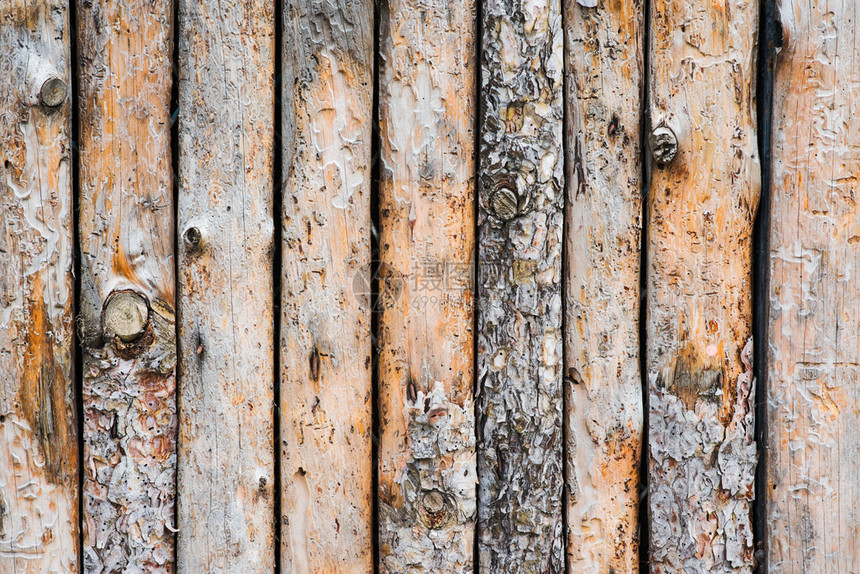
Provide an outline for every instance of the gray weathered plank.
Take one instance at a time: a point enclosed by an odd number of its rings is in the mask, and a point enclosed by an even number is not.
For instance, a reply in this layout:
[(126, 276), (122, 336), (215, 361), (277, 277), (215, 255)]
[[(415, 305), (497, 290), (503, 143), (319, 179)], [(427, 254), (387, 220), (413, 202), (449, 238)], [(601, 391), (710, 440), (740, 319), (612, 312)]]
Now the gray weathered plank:
[(767, 570), (774, 573), (860, 572), (860, 515), (858, 489), (860, 482), (860, 398), (857, 384), (860, 373), (860, 330), (858, 274), (860, 223), (856, 199), (860, 162), (860, 111), (858, 105), (860, 47), (857, 36), (858, 3), (850, 0), (816, 1), (780, 0), (777, 5), (783, 41), (777, 56), (773, 102), (772, 165), (767, 346), (767, 444), (766, 523)]
[(286, 3), (284, 16), (283, 123), (283, 162), (286, 179), (283, 198), (283, 282), (281, 326), (282, 379), (280, 400), (282, 464), (282, 567), (285, 572), (373, 572), (373, 511), (371, 309), (370, 295), (371, 215), (370, 208), (373, 77), (373, 2), (369, 0), (295, 0)]
[(381, 58), (379, 79), (380, 161), (380, 218), (379, 421), (379, 564), (381, 572), (472, 572), (476, 506), (475, 427), (473, 396), (473, 298), (470, 281), (474, 257), (474, 130), (476, 115), (476, 16), (474, 0), (392, 0), (381, 5), (379, 47)]
[(173, 572), (176, 474), (176, 434), (174, 282), (174, 227), (170, 132), (173, 12), (170, 0), (124, 0), (113, 2), (79, 2), (78, 29), (80, 92), (80, 215), (79, 240), (82, 268), (80, 318), (83, 357), (84, 459), (84, 567), (87, 572)]
[(650, 565), (653, 572), (751, 572), (753, 565), (752, 504), (757, 451), (754, 441), (751, 318), (751, 233), (760, 191), (760, 171), (757, 153), (754, 93), (758, 3), (736, 0), (721, 4), (703, 1), (661, 0), (651, 4), (649, 119), (653, 130), (662, 129), (662, 139), (649, 138), (651, 149), (657, 159), (668, 160), (673, 150), (669, 129), (677, 140), (676, 158), (663, 167), (652, 166), (647, 211), (648, 223), (647, 316), (646, 335), (649, 423), (649, 497)]
[(275, 558), (273, 488), (274, 484), (273, 423), (274, 384), (273, 291), (274, 6), (266, 0), (179, 0), (179, 298), (179, 372), (178, 567), (181, 572), (272, 572)]
[(78, 457), (73, 375), (72, 187), (71, 182), (69, 20), (68, 2), (57, 0), (36, 2), (6, 0), (0, 4), (0, 156), (0, 571), (36, 574), (78, 572)]
[(568, 523), (567, 552), (568, 572), (604, 574), (639, 571), (639, 524), (640, 468), (642, 452), (642, 383), (640, 369), (639, 313), (640, 305), (641, 158), (640, 139), (643, 106), (644, 6), (639, 0), (590, 4), (569, 0), (565, 4), (567, 92), (565, 278), (565, 347), (567, 510)]
[(564, 570), (562, 531), (562, 279), (563, 173), (563, 41), (560, 0), (543, 0), (524, 4), (513, 0), (490, 0), (483, 3), (482, 104), (479, 182), (478, 369), (479, 553), (480, 569), (492, 572), (560, 572)]

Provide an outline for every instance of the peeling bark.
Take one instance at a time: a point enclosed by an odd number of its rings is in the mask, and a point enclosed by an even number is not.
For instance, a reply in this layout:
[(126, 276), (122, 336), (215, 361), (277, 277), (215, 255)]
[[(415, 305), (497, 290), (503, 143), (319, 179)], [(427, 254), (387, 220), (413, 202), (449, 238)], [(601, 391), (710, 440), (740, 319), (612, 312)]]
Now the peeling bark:
[(373, 4), (371, 0), (294, 0), (285, 7), (284, 72), (284, 167), (286, 174), (283, 205), (283, 281), (281, 415), (283, 509), (282, 566), (286, 572), (372, 572), (373, 509), (370, 266), (370, 198), (373, 77)]
[[(760, 192), (760, 172), (756, 146), (754, 90), (758, 4), (733, 0), (725, 4), (661, 0), (652, 5), (650, 121), (652, 128), (668, 128), (678, 138), (676, 157), (663, 167), (653, 167), (649, 189), (647, 362), (649, 394), (649, 495), (650, 559), (652, 572), (751, 572), (753, 565), (753, 537), (750, 523), (756, 461), (753, 422), (754, 383), (751, 368), (751, 230)], [(656, 155), (664, 161), (672, 157), (671, 137), (663, 137)]]
[(0, 571), (38, 574), (78, 572), (78, 464), (73, 383), (73, 347), (72, 210), (70, 126), (71, 111), (68, 96), (70, 81), (68, 8), (64, 2), (7, 0), (0, 7), (0, 74), (5, 86), (0, 91), (0, 300)]
[(178, 570), (188, 572), (272, 572), (275, 558), (273, 489), (274, 483), (273, 424), (274, 416), (273, 263), (274, 5), (266, 0), (179, 0), (179, 238), (179, 340), (180, 412), (179, 435)]
[(566, 261), (565, 355), (567, 490), (566, 510), (568, 519), (567, 556), (568, 571), (586, 574), (639, 571), (639, 491), (642, 442), (642, 396), (639, 342), (641, 194), (641, 130), (643, 66), (643, 2), (631, 0), (588, 7), (570, 0), (565, 5), (567, 86)]
[(473, 398), (473, 299), (471, 282), (474, 247), (474, 158), (476, 19), (474, 2), (392, 0), (381, 9), (379, 110), (381, 135), (380, 234), (379, 408), (380, 412), (379, 474), (379, 565), (381, 572), (472, 572), (476, 504), (475, 429)]
[(860, 161), (860, 116), (856, 91), (860, 77), (856, 1), (804, 2), (781, 0), (778, 4), (782, 37), (775, 74), (772, 144), (772, 184), (768, 302), (767, 381), (767, 568), (772, 573), (860, 572), (860, 513), (857, 506), (860, 477), (860, 444), (857, 385), (860, 361), (860, 320), (857, 313), (860, 228), (856, 198)]
[(479, 432), (479, 557), (481, 569), (493, 572), (560, 572), (564, 571), (562, 532), (562, 321), (561, 268), (563, 209), (563, 41), (559, 0), (523, 2), (492, 0), (483, 4), (482, 115), (480, 162), (478, 320)]
[(173, 248), (173, 197), (170, 146), (170, 114), (172, 38), (172, 7), (169, 1), (126, 0), (96, 3), (81, 2), (78, 21), (80, 53), (81, 197), (80, 235), (82, 278), (80, 321), (83, 352), (84, 452), (84, 565), (87, 572), (173, 572), (176, 453), (175, 338)]

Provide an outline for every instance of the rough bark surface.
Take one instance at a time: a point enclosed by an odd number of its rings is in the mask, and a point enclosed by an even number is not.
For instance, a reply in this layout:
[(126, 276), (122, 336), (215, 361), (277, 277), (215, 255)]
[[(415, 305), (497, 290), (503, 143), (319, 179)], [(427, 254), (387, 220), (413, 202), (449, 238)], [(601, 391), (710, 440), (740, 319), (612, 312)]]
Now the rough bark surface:
[(73, 351), (72, 206), (69, 84), (70, 80), (68, 3), (51, 0), (36, 3), (19, 0), (7, 0), (0, 4), (0, 137), (0, 373), (0, 571), (33, 574), (78, 572), (78, 465), (73, 377)]
[[(753, 539), (750, 521), (756, 459), (753, 429), (754, 384), (751, 365), (751, 230), (760, 192), (760, 171), (756, 148), (754, 84), (758, 4), (740, 0), (719, 4), (698, 1), (662, 0), (652, 3), (650, 116), (651, 128), (669, 128), (678, 139), (676, 158), (664, 167), (653, 166), (649, 191), (647, 360), (649, 395), (649, 496), (650, 560), (652, 572), (750, 572), (753, 565)], [(651, 150), (666, 158), (666, 145)]]
[(564, 571), (562, 531), (562, 297), (561, 293), (563, 204), (563, 42), (560, 1), (491, 0), (483, 3), (482, 112), (480, 156), (478, 318), (479, 550), (480, 569), (489, 572), (551, 573)]
[(179, 117), (180, 175), (178, 231), (179, 237), (179, 370), (180, 382), (178, 542), (178, 568), (185, 572), (272, 572), (276, 545), (274, 540), (273, 383), (273, 273), (274, 5), (266, 0), (179, 0)]
[(170, 145), (170, 113), (173, 16), (170, 1), (125, 0), (116, 2), (78, 3), (81, 150), (80, 161), (81, 331), (83, 355), (84, 453), (84, 566), (87, 572), (173, 572), (176, 468), (175, 323), (174, 317), (173, 192)]
[(772, 142), (773, 163), (770, 237), (767, 381), (767, 568), (774, 573), (860, 572), (860, 513), (857, 500), (860, 481), (860, 444), (857, 383), (860, 372), (860, 317), (858, 313), (858, 268), (860, 228), (856, 198), (860, 168), (860, 113), (857, 89), (860, 78), (860, 45), (857, 40), (858, 4), (850, 1), (812, 2), (781, 0), (778, 5), (783, 38), (776, 65)]
[(380, 413), (379, 478), (379, 559), (381, 572), (472, 572), (476, 506), (475, 427), (473, 396), (473, 298), (471, 281), (474, 258), (474, 162), (476, 18), (474, 1), (424, 0), (393, 0), (381, 6), (379, 111), (381, 136), (380, 231), (379, 409)]
[(373, 508), (370, 260), (371, 224), (370, 200), (373, 79), (373, 2), (369, 0), (297, 0), (287, 3), (284, 20), (283, 132), (285, 183), (283, 203), (283, 255), (281, 420), (283, 505), (282, 567), (287, 572), (372, 572)]
[(568, 571), (587, 574), (639, 571), (638, 509), (642, 439), (642, 383), (640, 371), (639, 310), (640, 305), (641, 155), (640, 143), (643, 70), (643, 2), (636, 0), (591, 4), (569, 0), (565, 3), (567, 100), (566, 193), (565, 383), (566, 395), (567, 516), (568, 520), (567, 557)]

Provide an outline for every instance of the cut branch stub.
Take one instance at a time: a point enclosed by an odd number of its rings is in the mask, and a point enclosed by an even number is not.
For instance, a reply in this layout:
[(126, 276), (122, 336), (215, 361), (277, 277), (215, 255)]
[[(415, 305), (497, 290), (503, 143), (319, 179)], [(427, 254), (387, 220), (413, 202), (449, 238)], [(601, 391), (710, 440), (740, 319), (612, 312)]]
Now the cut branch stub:
[(675, 134), (668, 126), (659, 126), (652, 131), (649, 138), (649, 144), (654, 162), (661, 166), (667, 165), (673, 161), (677, 154), (678, 148), (678, 142)]
[(104, 310), (103, 319), (104, 335), (109, 338), (118, 337), (122, 342), (127, 343), (133, 342), (139, 338), (145, 330), (149, 319), (149, 307), (145, 297), (132, 291), (119, 291), (111, 294), (108, 298)]
[(494, 192), (491, 198), (491, 207), (496, 217), (504, 221), (509, 221), (518, 215), (519, 207), (516, 193), (508, 187), (502, 187)]
[(57, 77), (50, 77), (41, 86), (39, 95), (41, 103), (48, 107), (56, 107), (62, 104), (66, 99), (68, 95), (68, 88), (66, 82)]

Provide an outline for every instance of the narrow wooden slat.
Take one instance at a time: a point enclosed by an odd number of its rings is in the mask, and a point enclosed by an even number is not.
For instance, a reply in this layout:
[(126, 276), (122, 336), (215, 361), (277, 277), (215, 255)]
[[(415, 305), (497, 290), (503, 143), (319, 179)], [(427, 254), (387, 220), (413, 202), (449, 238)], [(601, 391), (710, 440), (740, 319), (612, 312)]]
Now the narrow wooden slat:
[(36, 574), (78, 572), (78, 457), (73, 375), (72, 189), (71, 182), (69, 22), (68, 2), (57, 0), (38, 2), (6, 0), (0, 4), (0, 156), (0, 571)]
[(379, 408), (380, 412), (379, 476), (379, 546), (381, 572), (472, 572), (476, 504), (475, 427), (473, 396), (473, 303), (471, 276), (474, 257), (474, 158), (476, 30), (475, 3), (471, 0), (392, 0), (381, 5), (379, 49), (381, 56), (379, 103), (381, 151), (380, 186)]
[(84, 567), (89, 572), (173, 572), (176, 457), (175, 338), (173, 248), (174, 234), (172, 174), (170, 144), (170, 111), (172, 56), (172, 3), (168, 0), (126, 0), (107, 2), (82, 2), (78, 11), (81, 143), (80, 166), (81, 326), (83, 357), (84, 451)]
[(490, 0), (483, 2), (482, 103), (480, 161), (478, 313), (479, 441), (479, 557), (481, 570), (491, 572), (563, 572), (562, 511), (562, 275), (563, 179), (563, 42), (560, 0), (542, 0), (523, 4), (514, 0)]
[(857, 383), (860, 370), (860, 327), (858, 273), (860, 226), (856, 198), (860, 161), (860, 111), (858, 105), (860, 46), (857, 36), (858, 3), (853, 1), (805, 2), (782, 0), (777, 3), (783, 43), (777, 57), (773, 100), (772, 171), (767, 347), (767, 435), (766, 536), (768, 572), (860, 572), (860, 512), (857, 499), (860, 482), (860, 399)]
[(638, 506), (642, 441), (642, 393), (640, 369), (639, 312), (640, 303), (641, 139), (643, 60), (643, 3), (624, 0), (606, 3), (568, 1), (565, 5), (567, 98), (566, 259), (565, 357), (568, 519), (567, 557), (568, 571), (585, 573), (638, 572), (639, 550)]
[(179, 0), (179, 275), (179, 438), (178, 567), (180, 572), (272, 572), (277, 548), (274, 540), (273, 367), (274, 350), (273, 287), (274, 5), (266, 0)]
[(283, 131), (283, 163), (286, 176), (283, 201), (283, 283), (281, 327), (281, 417), (283, 506), (282, 569), (286, 572), (372, 572), (373, 509), (370, 259), (370, 203), (373, 78), (373, 0), (294, 0), (286, 3), (284, 18)]
[(649, 494), (650, 566), (653, 572), (750, 572), (753, 564), (753, 537), (750, 522), (756, 460), (754, 439), (751, 319), (751, 230), (760, 190), (760, 171), (756, 148), (754, 89), (758, 3), (736, 0), (721, 4), (702, 1), (660, 0), (651, 4), (650, 88), (649, 99), (651, 128), (665, 133), (650, 145), (656, 156), (668, 159), (673, 149), (666, 127), (677, 137), (677, 157), (664, 167), (653, 166), (648, 194), (648, 309), (646, 346), (649, 395)]

